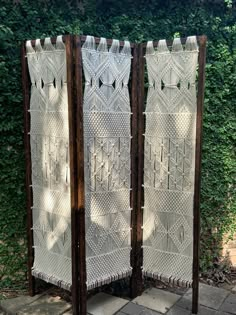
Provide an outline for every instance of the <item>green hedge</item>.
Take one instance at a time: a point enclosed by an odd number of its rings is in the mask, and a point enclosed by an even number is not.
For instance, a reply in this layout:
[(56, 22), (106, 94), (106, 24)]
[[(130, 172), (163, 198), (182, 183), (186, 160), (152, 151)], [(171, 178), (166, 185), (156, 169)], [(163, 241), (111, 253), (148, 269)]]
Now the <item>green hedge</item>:
[(226, 232), (232, 233), (236, 225), (235, 216), (236, 212), (234, 191), (235, 187), (234, 183), (236, 164), (234, 156), (236, 132), (235, 110), (236, 104), (236, 51), (235, 47), (236, 39), (236, 15), (234, 5), (231, 0), (223, 1), (204, 1), (165, 1), (157, 0), (95, 1), (90, 0), (84, 1), (52, 1), (6, 0), (1, 2), (0, 21), (0, 135), (1, 156), (0, 161), (1, 176), (0, 187), (0, 287), (13, 286), (23, 286), (26, 278), (26, 214), (24, 180), (23, 127), (23, 113), (21, 83), (20, 50), (20, 45), (23, 40), (68, 33), (77, 34), (88, 34), (111, 38), (126, 39), (139, 42), (153, 39), (172, 38), (177, 34), (183, 37), (196, 34), (206, 34), (209, 38), (207, 57), (204, 123), (202, 187), (201, 194), (202, 201), (201, 206), (202, 227), (201, 232), (201, 267), (203, 271), (212, 268), (214, 262), (220, 254), (222, 235)]

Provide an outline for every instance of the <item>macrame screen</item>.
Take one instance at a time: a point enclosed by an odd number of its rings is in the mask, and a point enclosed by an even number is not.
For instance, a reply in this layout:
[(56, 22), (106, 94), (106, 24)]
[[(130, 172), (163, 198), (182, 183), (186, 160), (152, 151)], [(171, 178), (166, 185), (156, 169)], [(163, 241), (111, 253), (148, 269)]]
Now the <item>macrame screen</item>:
[(194, 184), (195, 155), (196, 121), (196, 70), (198, 62), (198, 49), (196, 37), (188, 37), (184, 48), (179, 39), (175, 39), (170, 51), (165, 40), (160, 40), (156, 51), (151, 41), (147, 43), (146, 57), (149, 85), (145, 115), (146, 119), (144, 165), (144, 201), (143, 224), (143, 271), (145, 275), (175, 281), (183, 285), (191, 285), (192, 279), (193, 245), (193, 206)]
[[(191, 286), (193, 281), (193, 300), (196, 306), (198, 299), (198, 255), (200, 167), (201, 149), (201, 128), (198, 128), (196, 141), (196, 124), (201, 127), (204, 83), (205, 50), (206, 36), (199, 37), (199, 61), (198, 110), (196, 96), (196, 72), (198, 64), (198, 46), (196, 37), (188, 37), (184, 45), (177, 38), (169, 48), (165, 40), (160, 40), (156, 49), (151, 41), (147, 43), (146, 60), (149, 84), (144, 119), (142, 114), (144, 88), (143, 59), (143, 44), (133, 44), (116, 40), (96, 39), (91, 36), (69, 36), (46, 38), (43, 45), (39, 40), (26, 42), (22, 49), (22, 56), (25, 117), (25, 130), (26, 166), (29, 251), (30, 285), (33, 293), (33, 280), (32, 275), (72, 291), (73, 300), (77, 308), (86, 309), (86, 291), (132, 274), (131, 291), (136, 297), (142, 290), (142, 275), (175, 283), (182, 286)], [(130, 73), (132, 77), (131, 84), (131, 103), (129, 89)], [(133, 56), (131, 73), (131, 45)], [(28, 71), (31, 85), (29, 94)], [(142, 139), (144, 120), (145, 124), (145, 133)], [(197, 243), (193, 244), (193, 232)], [(193, 247), (195, 259), (193, 263)], [(144, 205), (142, 202), (144, 190)]]
[(85, 214), (87, 282), (88, 289), (126, 276), (131, 273), (130, 260), (131, 243), (130, 238), (131, 209), (130, 204), (130, 161), (131, 131), (130, 123), (131, 113), (128, 86), (131, 62), (131, 53), (130, 44), (127, 40), (121, 50), (118, 40), (113, 40), (110, 48), (108, 51), (106, 39), (101, 38), (98, 47), (96, 47), (94, 37), (88, 36), (82, 48), (82, 57), (85, 82), (83, 111), (84, 119), (84, 146), (85, 186)]
[(70, 189), (69, 143), (68, 112), (68, 106), (66, 68), (66, 57), (65, 48), (61, 36), (57, 37), (56, 45), (52, 45), (51, 40), (46, 37), (43, 48), (40, 43), (40, 40), (36, 40), (35, 49), (28, 40), (26, 44), (28, 65), (31, 83), (30, 116), (30, 139), (31, 151), (33, 204), (32, 208), (33, 222), (34, 262), (32, 270), (33, 275), (66, 288), (69, 288), (71, 284), (71, 212)]

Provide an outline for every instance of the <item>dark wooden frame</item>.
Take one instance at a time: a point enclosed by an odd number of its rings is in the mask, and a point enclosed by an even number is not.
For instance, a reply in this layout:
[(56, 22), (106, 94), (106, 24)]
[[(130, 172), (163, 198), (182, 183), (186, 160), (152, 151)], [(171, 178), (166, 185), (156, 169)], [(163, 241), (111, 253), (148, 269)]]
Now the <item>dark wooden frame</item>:
[(73, 241), (77, 247), (73, 249), (77, 252), (76, 259), (72, 261), (72, 270), (74, 269), (76, 273), (72, 273), (72, 290), (73, 312), (75, 314), (86, 314), (87, 304), (86, 268), (86, 262), (85, 229), (85, 200), (84, 177), (84, 149), (83, 126), (83, 93), (82, 70), (81, 40), (79, 36), (74, 36), (74, 48), (75, 70), (75, 101), (74, 106), (76, 109), (75, 115), (76, 125), (76, 142), (77, 176), (78, 180), (77, 195), (77, 217), (74, 221), (75, 229), (75, 237)]
[[(134, 298), (137, 296), (142, 294), (143, 288), (142, 264), (143, 262), (142, 237), (142, 217), (144, 198), (143, 182), (144, 166), (144, 158), (143, 154), (144, 150), (144, 117), (143, 113), (144, 105), (144, 66), (143, 49), (142, 44), (136, 45), (137, 52), (132, 56), (135, 57), (137, 53), (137, 68), (135, 76), (137, 76), (136, 83), (136, 92), (135, 96), (137, 105), (136, 106), (137, 113), (135, 116), (136, 121), (136, 126), (133, 126), (133, 131), (135, 127), (137, 129), (136, 136), (137, 147), (135, 152), (132, 151), (131, 154), (136, 155), (136, 170), (132, 172), (133, 183), (137, 183), (134, 187), (136, 192), (136, 201), (134, 206), (133, 204), (132, 223), (132, 246), (133, 256), (132, 254), (133, 264), (132, 262), (133, 271), (131, 279), (131, 297)], [(134, 116), (135, 109), (133, 109), (132, 111)]]
[(130, 285), (131, 297), (133, 298), (141, 294), (142, 287), (141, 252), (140, 232), (141, 228), (140, 220), (141, 214), (141, 209), (139, 206), (139, 188), (138, 184), (140, 175), (139, 172), (139, 163), (140, 159), (139, 148), (139, 136), (140, 132), (139, 127), (139, 113), (140, 115), (139, 106), (140, 105), (138, 92), (139, 90), (139, 56), (139, 45), (135, 43), (133, 50), (133, 54), (131, 74), (131, 108), (132, 114), (131, 131), (132, 135), (131, 150), (131, 189), (132, 187), (131, 196), (131, 206), (132, 210), (131, 217), (131, 258), (132, 273)]
[[(71, 183), (71, 192), (72, 264), (72, 287), (71, 285), (73, 314), (85, 315), (87, 306), (86, 265), (85, 224), (84, 157), (83, 122), (83, 90), (81, 45), (86, 40), (86, 36), (75, 36), (67, 35), (62, 37), (66, 47), (67, 65), (68, 101), (69, 121), (69, 128)], [(144, 135), (145, 118), (143, 114), (144, 108), (144, 70), (145, 64), (144, 57), (146, 44), (131, 44), (132, 51), (131, 78), (131, 108), (132, 112), (131, 125), (131, 186), (132, 190), (130, 200), (132, 210), (131, 219), (131, 255), (130, 259), (133, 270), (130, 284), (131, 290), (131, 297), (135, 297), (141, 294), (143, 289), (142, 270), (143, 255), (142, 250), (142, 209), (144, 201), (143, 185), (144, 151)], [(196, 145), (195, 168), (194, 211), (194, 219), (193, 273), (193, 279), (192, 312), (197, 315), (198, 309), (199, 285), (199, 257), (200, 235), (200, 190), (201, 168), (202, 126), (202, 121), (204, 97), (205, 66), (206, 52), (206, 36), (197, 37), (199, 48), (199, 59), (197, 107)], [(24, 137), (26, 168), (27, 216), (28, 258), (29, 293), (32, 297), (35, 293), (35, 279), (31, 273), (34, 257), (32, 223), (32, 196), (30, 139), (29, 135), (30, 127), (30, 116), (28, 111), (30, 106), (30, 84), (26, 54), (25, 42), (23, 42), (21, 52), (22, 78), (24, 113)], [(111, 45), (113, 39), (108, 39), (107, 44)], [(95, 42), (99, 44), (100, 38), (95, 38)], [(56, 38), (51, 38), (52, 43), (56, 43)], [(168, 46), (172, 46), (172, 41), (167, 41)], [(35, 46), (35, 41), (31, 40), (32, 46)], [(180, 39), (184, 45), (186, 39)], [(154, 48), (159, 43), (155, 41)], [(122, 47), (124, 42), (119, 42)], [(45, 40), (41, 40), (42, 45)]]
[(29, 136), (30, 128), (30, 112), (29, 114), (30, 103), (29, 82), (30, 82), (27, 63), (25, 42), (23, 42), (21, 49), (21, 55), (22, 77), (23, 98), (24, 114), (24, 139), (25, 161), (25, 174), (26, 172), (25, 179), (26, 197), (27, 197), (26, 201), (27, 215), (27, 243), (28, 249), (28, 281), (29, 279), (28, 285), (29, 295), (34, 297), (35, 293), (35, 279), (32, 275), (31, 270), (33, 266), (34, 258), (33, 240), (32, 221), (32, 207), (33, 203), (32, 198), (32, 188), (31, 167), (30, 134)]
[(201, 163), (202, 141), (202, 128), (204, 97), (205, 74), (206, 54), (206, 47), (207, 37), (205, 36), (198, 37), (199, 51), (199, 55), (198, 62), (199, 60), (198, 77), (197, 104), (197, 111), (196, 134), (195, 163), (195, 174), (194, 197), (194, 207), (193, 230), (193, 273), (192, 296), (192, 313), (197, 315), (198, 311), (199, 289), (199, 275), (200, 235), (200, 197), (201, 175)]
[[(79, 114), (80, 115), (82, 100), (82, 95), (79, 94), (80, 88), (80, 81), (79, 77), (81, 77), (80, 72), (77, 75), (77, 66), (79, 62), (79, 54), (77, 57), (77, 50), (74, 50), (74, 38), (71, 36), (67, 36), (65, 43), (66, 47), (67, 67), (68, 100), (69, 122), (70, 159), (71, 192), (71, 241), (72, 275), (72, 284), (71, 289), (73, 314), (80, 314), (81, 304), (80, 293), (81, 287), (80, 285), (81, 271), (85, 266), (85, 252), (81, 257), (80, 253), (84, 250), (83, 246), (78, 247), (79, 242), (81, 242), (80, 237), (80, 222), (79, 218), (80, 214), (78, 203), (79, 198), (83, 201), (84, 192), (80, 185), (79, 177), (83, 183), (84, 179), (83, 169), (81, 174), (80, 159), (78, 162), (78, 157), (83, 159), (83, 133), (81, 137), (80, 129), (81, 129), (78, 123), (80, 120)], [(82, 283), (86, 284), (86, 280)]]

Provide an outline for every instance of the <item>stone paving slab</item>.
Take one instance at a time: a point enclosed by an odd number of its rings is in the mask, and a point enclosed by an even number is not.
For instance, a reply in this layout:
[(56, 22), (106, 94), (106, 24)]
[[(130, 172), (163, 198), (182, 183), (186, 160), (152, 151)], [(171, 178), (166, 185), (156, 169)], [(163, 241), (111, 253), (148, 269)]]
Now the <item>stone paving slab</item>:
[(142, 295), (135, 298), (132, 302), (143, 306), (161, 313), (165, 313), (167, 311), (177, 302), (180, 297), (180, 296), (170, 292), (154, 288), (152, 288), (144, 291)]
[[(129, 303), (125, 305), (125, 307), (120, 310), (121, 314), (121, 315), (125, 314), (126, 315), (160, 315), (162, 314), (153, 310), (150, 310), (143, 306), (136, 304), (132, 302), (129, 302)], [(118, 312), (116, 315), (119, 314)]]
[[(71, 309), (68, 310), (61, 315), (73, 315), (72, 306)], [(88, 315), (90, 315), (89, 313)]]
[[(223, 289), (214, 287), (208, 285), (202, 284), (200, 284), (199, 289), (199, 304), (213, 309), (218, 310), (223, 302), (229, 294), (229, 292)], [(192, 300), (192, 289), (189, 289), (185, 295), (183, 297), (189, 300)]]
[[(232, 315), (229, 313), (223, 312), (214, 310), (203, 306), (199, 306), (199, 308), (198, 315)], [(170, 311), (165, 314), (168, 315), (192, 315), (192, 314), (191, 310), (184, 309), (176, 305), (174, 305), (174, 306)]]
[[(169, 312), (166, 313), (166, 315), (192, 315), (191, 307), (191, 303), (189, 303), (188, 308), (189, 309), (185, 309), (177, 305), (174, 305)], [(204, 306), (199, 306), (198, 315), (231, 315), (228, 313), (223, 313), (219, 311), (217, 311), (213, 309), (208, 308)]]
[(217, 313), (217, 311), (213, 309), (208, 308), (204, 306), (199, 306), (198, 315), (216, 315)]
[(32, 303), (41, 297), (42, 295), (39, 294), (32, 297), (28, 296), (22, 296), (10, 299), (0, 301), (0, 313), (3, 309), (3, 311), (8, 313), (9, 315), (16, 314), (17, 311), (22, 307), (31, 303)]
[(225, 300), (221, 306), (220, 309), (222, 311), (227, 312), (231, 314), (236, 314), (236, 295), (231, 293)]
[(177, 302), (175, 305), (175, 306), (191, 311), (192, 309), (192, 300), (190, 299), (184, 298), (186, 297), (181, 297)]
[[(63, 313), (62, 315), (73, 315), (72, 307), (71, 309)], [(88, 313), (87, 313), (87, 315), (92, 315)]]
[(17, 315), (37, 315), (41, 314), (46, 315), (60, 315), (64, 313), (71, 308), (71, 304), (66, 302), (59, 297), (54, 297), (46, 295), (43, 295), (38, 299), (34, 302), (26, 306), (21, 308), (17, 311)]
[[(186, 315), (188, 314), (192, 314), (191, 309), (192, 311), (192, 301), (183, 297), (174, 305), (173, 309), (174, 308), (182, 309), (186, 311), (187, 311)], [(220, 310), (219, 311), (199, 305), (199, 310), (198, 315), (230, 315), (230, 313), (224, 312)], [(168, 315), (175, 315), (175, 312), (168, 314), (167, 312)], [(180, 313), (176, 313), (176, 315), (182, 314)], [(183, 315), (185, 315), (184, 311), (183, 314)]]
[(143, 311), (145, 310), (145, 307), (141, 306), (142, 305), (135, 304), (131, 302), (129, 302), (129, 303), (125, 305), (125, 307), (120, 310), (122, 312), (129, 315), (138, 315)]
[(117, 312), (129, 302), (130, 301), (103, 293), (99, 293), (89, 299), (87, 303), (87, 310), (89, 314), (94, 315), (113, 315)]
[(191, 315), (191, 311), (180, 307), (176, 305), (175, 305), (165, 314), (170, 315)]
[[(178, 308), (187, 310), (190, 313), (188, 314), (192, 314), (192, 300), (187, 299), (184, 297), (182, 297), (175, 305), (174, 307), (178, 307)], [(216, 310), (199, 305), (199, 310), (198, 315), (216, 315), (217, 313), (217, 311)], [(169, 315), (168, 312), (167, 314)]]

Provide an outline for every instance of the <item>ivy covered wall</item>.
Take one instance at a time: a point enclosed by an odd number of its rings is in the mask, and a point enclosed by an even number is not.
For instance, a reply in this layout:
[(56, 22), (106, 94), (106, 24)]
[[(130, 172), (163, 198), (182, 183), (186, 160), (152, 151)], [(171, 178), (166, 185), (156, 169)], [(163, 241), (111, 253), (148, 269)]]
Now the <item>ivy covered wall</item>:
[(213, 267), (214, 263), (221, 253), (222, 235), (226, 233), (232, 234), (236, 229), (236, 224), (235, 179), (236, 162), (235, 157), (236, 123), (236, 13), (235, 3), (229, 0), (204, 1), (200, 0), (176, 1), (146, 0), (132, 1), (98, 0), (71, 1), (41, 0), (36, 1), (24, 0), (1, 0), (0, 21), (0, 163), (1, 176), (0, 185), (0, 287), (22, 287), (26, 278), (26, 263), (27, 259), (26, 242), (26, 210), (24, 182), (25, 169), (24, 164), (23, 137), (23, 112), (21, 82), (20, 49), (21, 42), (26, 39), (32, 39), (69, 33), (74, 34), (88, 34), (100, 37), (127, 39), (138, 42), (156, 39), (166, 38), (170, 39), (177, 35), (184, 36), (206, 34), (208, 38), (204, 123), (202, 187), (201, 194), (201, 267), (203, 271)]

